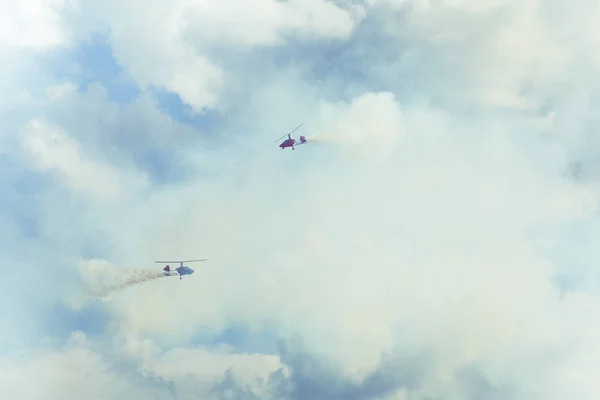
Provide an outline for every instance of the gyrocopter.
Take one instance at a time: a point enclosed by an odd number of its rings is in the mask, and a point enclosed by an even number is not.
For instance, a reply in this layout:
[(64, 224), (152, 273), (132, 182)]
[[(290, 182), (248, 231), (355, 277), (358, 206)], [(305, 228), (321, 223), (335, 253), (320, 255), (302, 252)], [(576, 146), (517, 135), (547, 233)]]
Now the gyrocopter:
[(197, 260), (171, 261), (155, 261), (155, 263), (159, 263), (163, 264), (168, 263), (178, 263), (181, 265), (172, 271), (169, 265), (163, 268), (165, 276), (177, 276), (172, 274), (172, 272), (178, 274), (181, 280), (183, 275), (192, 275), (194, 272), (194, 270), (182, 264), (189, 262), (205, 261), (208, 259), (199, 259)]
[(289, 137), (278, 146), (283, 150), (287, 147), (291, 147), (293, 151), (294, 150), (296, 146), (307, 143), (305, 136), (300, 136), (299, 142), (295, 141), (297, 140), (293, 138), (290, 135), (304, 124), (302, 123), (290, 132), (287, 134), (274, 141), (276, 142), (282, 139), (286, 136)]

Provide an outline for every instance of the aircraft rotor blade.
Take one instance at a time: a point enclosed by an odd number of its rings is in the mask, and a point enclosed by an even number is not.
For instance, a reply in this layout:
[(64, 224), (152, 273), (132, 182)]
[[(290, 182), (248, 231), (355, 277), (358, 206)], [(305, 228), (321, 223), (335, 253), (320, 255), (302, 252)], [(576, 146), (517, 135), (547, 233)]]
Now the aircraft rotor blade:
[(166, 261), (155, 261), (155, 263), (180, 263), (191, 262), (202, 261), (206, 261), (209, 259), (200, 259), (196, 260), (188, 260)]
[(294, 132), (298, 129), (304, 124), (302, 122), (301, 124), (288, 133), (279, 138), (280, 139), (278, 139), (274, 141), (276, 142), (289, 135)]

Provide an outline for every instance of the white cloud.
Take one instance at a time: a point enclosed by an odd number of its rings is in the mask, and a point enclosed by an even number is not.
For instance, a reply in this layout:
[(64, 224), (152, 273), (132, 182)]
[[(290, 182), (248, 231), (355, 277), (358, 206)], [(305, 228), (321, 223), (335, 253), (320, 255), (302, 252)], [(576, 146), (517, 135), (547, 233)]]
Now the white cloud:
[[(189, 338), (201, 323), (204, 329), (218, 331), (229, 318), (256, 325), (275, 318), (286, 337), (300, 331), (309, 348), (313, 348), (351, 376), (364, 376), (378, 364), (380, 353), (399, 346), (406, 351), (422, 348), (432, 350), (439, 358), (441, 377), (485, 354), (492, 358), (501, 346), (522, 346), (523, 335), (537, 335), (562, 323), (560, 317), (546, 319), (544, 310), (560, 307), (558, 293), (550, 284), (554, 268), (521, 231), (541, 224), (550, 228), (570, 219), (587, 216), (591, 192), (575, 188), (558, 175), (547, 175), (562, 156), (538, 142), (536, 156), (525, 150), (518, 134), (510, 133), (510, 124), (485, 133), (485, 139), (475, 139), (473, 129), (466, 132), (452, 128), (460, 120), (428, 110), (426, 114), (404, 109), (405, 135), (394, 148), (397, 157), (358, 164), (332, 149), (310, 158), (319, 168), (304, 167), (304, 175), (274, 203), (267, 201), (286, 181), (260, 179), (272, 166), (268, 163), (252, 164), (244, 170), (233, 170), (225, 182), (199, 181), (184, 191), (163, 192), (154, 202), (138, 206), (140, 223), (130, 227), (136, 234), (126, 233), (144, 246), (134, 248), (154, 260), (170, 253), (209, 257), (210, 263), (198, 267), (196, 275), (184, 281), (158, 281), (138, 288), (135, 295), (113, 299), (127, 329), (144, 334)], [(385, 139), (398, 135), (398, 118), (381, 118), (397, 111), (383, 100), (376, 112), (347, 113), (354, 126), (377, 127)], [(230, 180), (253, 182), (236, 190), (232, 199)], [(359, 104), (379, 97), (373, 93), (351, 103)], [(173, 304), (185, 304), (185, 313), (173, 312)], [(125, 241), (120, 246), (133, 247)]]
[(59, 12), (66, 3), (62, 0), (31, 0), (19, 1), (7, 0), (0, 3), (0, 56), (8, 48), (22, 48), (38, 50), (51, 49), (66, 42), (67, 38), (61, 24)]
[(381, 65), (390, 80), (394, 80), (394, 74), (406, 70), (417, 79), (423, 95), (438, 101), (443, 101), (449, 106), (466, 102), (480, 106), (535, 112), (542, 106), (545, 97), (555, 92), (557, 86), (564, 84), (569, 61), (572, 56), (571, 43), (565, 40), (565, 35), (556, 29), (557, 25), (547, 11), (548, 5), (537, 0), (480, 2), (469, 0), (458, 1), (420, 2), (400, 2), (392, 6), (403, 11), (403, 23), (386, 25), (387, 33), (398, 39), (402, 44), (397, 61), (388, 66)]
[[(377, 127), (384, 144), (396, 136), (395, 157), (356, 164), (332, 147), (316, 156), (299, 149), (320, 168), (304, 166), (304, 175), (277, 198), (285, 203), (273, 204), (267, 200), (287, 181), (256, 178), (269, 175), (270, 162), (253, 162), (244, 169), (231, 169), (223, 182), (200, 180), (182, 190), (169, 188), (145, 204), (135, 203), (136, 223), (120, 229), (116, 252), (132, 258), (157, 259), (171, 253), (210, 257), (210, 263), (198, 267), (193, 279), (152, 282), (113, 300), (121, 319), (121, 328), (143, 335), (168, 336), (181, 341), (190, 338), (199, 327), (217, 333), (229, 319), (257, 325), (273, 319), (279, 322), (283, 337), (301, 332), (304, 342), (350, 376), (362, 377), (378, 364), (381, 350), (431, 351), (439, 358), (437, 370), (430, 373), (428, 391), (444, 393), (451, 389), (444, 382), (457, 368), (477, 362), (484, 368), (510, 368), (512, 361), (502, 356), (529, 357), (535, 366), (539, 352), (557, 344), (567, 351), (572, 333), (584, 340), (589, 330), (560, 330), (563, 314), (549, 315), (547, 310), (563, 309), (558, 292), (550, 285), (554, 267), (521, 231), (541, 225), (549, 228), (590, 213), (590, 188), (578, 188), (559, 175), (563, 154), (538, 141), (532, 154), (511, 123), (501, 123), (478, 138), (476, 129), (454, 128), (465, 120), (430, 109), (404, 108), (402, 120), (389, 94), (368, 94), (341, 108), (340, 121), (354, 127)], [(496, 372), (517, 390), (539, 390), (542, 386), (531, 388), (520, 378)], [(231, 192), (235, 181), (250, 182)], [(315, 104), (314, 113), (320, 116), (323, 108)], [(176, 312), (177, 304), (185, 305), (185, 312)], [(287, 215), (285, 205), (296, 212)], [(541, 369), (538, 376), (553, 372)], [(397, 137), (401, 124), (404, 135)]]
[(184, 101), (199, 111), (205, 107), (221, 107), (219, 95), (229, 80), (233, 80), (207, 52), (207, 47), (225, 45), (235, 48), (249, 46), (283, 44), (285, 35), (315, 39), (325, 38), (342, 39), (351, 34), (356, 22), (360, 20), (362, 13), (360, 8), (352, 7), (353, 13), (324, 0), (279, 2), (274, 0), (262, 0), (252, 3), (236, 0), (221, 1), (207, 0), (202, 2), (183, 0), (168, 3), (131, 0), (99, 3), (94, 1), (82, 0), (77, 20), (80, 33), (92, 31), (108, 32), (116, 59), (142, 88), (157, 87), (178, 93)]
[(31, 163), (43, 171), (56, 172), (60, 181), (75, 192), (80, 192), (99, 200), (112, 200), (125, 194), (127, 190), (141, 190), (147, 185), (143, 176), (129, 175), (123, 171), (118, 171), (103, 163), (88, 159), (82, 154), (78, 144), (74, 139), (58, 128), (49, 126), (38, 120), (34, 120), (29, 125), (23, 137), (23, 147)]
[[(221, 377), (231, 365), (240, 365), (250, 370), (234, 372), (235, 376), (255, 375), (257, 382), (278, 366), (277, 358), (268, 356), (227, 354), (200, 349), (194, 350), (173, 350), (157, 357), (143, 369), (143, 373), (134, 380), (130, 375), (136, 370), (129, 370), (99, 353), (81, 332), (74, 332), (62, 349), (46, 349), (28, 356), (25, 360), (12, 364), (0, 363), (0, 386), (3, 396), (31, 400), (46, 399), (49, 393), (64, 400), (86, 399), (121, 398), (139, 399), (143, 398), (172, 399), (175, 394), (177, 399), (190, 399), (190, 393), (212, 397), (210, 391), (217, 379)], [(152, 380), (160, 373), (169, 380)]]
[[(195, 133), (163, 116), (147, 92), (128, 105), (113, 103), (99, 84), (80, 94), (74, 85), (57, 85), (21, 91), (30, 96), (20, 129), (22, 142), (14, 157), (26, 157), (13, 165), (45, 172), (62, 191), (39, 191), (39, 221), (43, 235), (33, 240), (51, 241), (52, 255), (63, 254), (60, 271), (71, 257), (92, 264), (103, 258), (101, 274), (117, 274), (130, 266), (155, 268), (154, 259), (209, 257), (190, 278), (151, 281), (107, 298), (111, 321), (103, 336), (72, 341), (65, 348), (5, 361), (0, 374), (2, 392), (29, 400), (66, 389), (64, 396), (143, 398), (176, 390), (181, 399), (208, 395), (232, 366), (236, 379), (255, 388), (260, 398), (350, 398), (359, 392), (408, 398), (467, 398), (477, 377), (484, 377), (490, 393), (495, 390), (515, 399), (596, 399), (598, 391), (598, 297), (592, 290), (563, 295), (553, 283), (556, 273), (572, 271), (591, 281), (598, 275), (574, 262), (596, 262), (595, 249), (584, 249), (564, 261), (553, 254), (576, 252), (564, 242), (565, 229), (597, 238), (599, 227), (595, 215), (600, 193), (596, 182), (576, 182), (564, 171), (591, 143), (598, 75), (593, 68), (581, 67), (581, 53), (596, 41), (583, 35), (563, 36), (565, 27), (538, 1), (402, 3), (394, 13), (384, 8), (367, 8), (364, 35), (375, 29), (390, 42), (330, 43), (348, 37), (361, 17), (327, 2), (187, 3), (84, 1), (66, 31), (83, 33), (107, 27), (116, 57), (141, 86), (161, 86), (177, 92), (197, 108), (218, 105), (232, 67), (221, 52), (239, 53), (261, 46), (261, 57), (236, 84), (248, 84), (248, 98), (228, 98), (230, 112), (217, 129)], [(216, 336), (231, 324), (271, 329), (289, 344), (286, 356), (229, 353), (192, 344), (197, 335)], [(281, 152), (270, 136), (299, 113), (313, 132), (331, 140)], [(279, 71), (273, 49), (288, 37), (316, 40), (293, 73)], [(158, 162), (173, 157), (186, 175), (175, 184), (157, 183), (148, 178)], [(85, 311), (75, 285), (63, 294), (73, 308)], [(417, 359), (407, 369), (387, 367), (385, 353), (392, 359)], [(531, 124), (545, 106), (552, 117), (542, 131)], [(579, 8), (563, 6), (572, 24), (585, 14)], [(356, 56), (353, 66), (340, 65), (331, 54)], [(563, 97), (588, 106), (583, 111), (567, 105)], [(573, 94), (566, 83), (588, 81)], [(285, 376), (266, 378), (284, 364)], [(341, 81), (348, 90), (342, 95), (334, 90)], [(292, 386), (290, 395), (273, 382)], [(335, 76), (336, 68), (357, 73)], [(31, 374), (38, 376), (36, 384), (26, 385)], [(144, 377), (136, 385), (130, 373)], [(405, 375), (416, 376), (411, 387)]]
[(60, 11), (65, 8), (65, 2), (61, 0), (26, 0), (22, 1), (8, 0), (0, 2), (0, 91), (4, 94), (0, 100), (0, 137), (1, 141), (0, 150), (5, 151), (7, 136), (14, 133), (14, 123), (24, 114), (30, 113), (35, 103), (34, 96), (31, 92), (34, 86), (46, 82), (45, 70), (37, 65), (38, 57), (63, 48), (70, 43), (69, 35), (62, 24)]
[[(271, 0), (262, 0), (252, 3), (237, 0), (221, 1), (210, 0), (205, 2), (199, 7), (190, 7), (191, 15), (188, 19), (191, 28), (204, 40), (212, 42), (227, 42), (235, 47), (240, 46), (272, 45), (285, 43), (284, 35), (292, 35), (297, 38), (306, 39), (319, 39), (323, 38), (340, 39), (347, 38), (352, 32), (356, 24), (364, 15), (362, 7), (355, 6), (344, 9), (331, 2), (320, 0), (279, 2)], [(238, 18), (242, 14), (246, 18)]]

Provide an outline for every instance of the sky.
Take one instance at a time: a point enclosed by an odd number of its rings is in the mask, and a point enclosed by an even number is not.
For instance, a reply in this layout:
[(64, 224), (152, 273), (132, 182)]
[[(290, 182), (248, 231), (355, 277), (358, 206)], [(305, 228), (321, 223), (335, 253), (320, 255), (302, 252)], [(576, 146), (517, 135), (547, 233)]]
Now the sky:
[[(172, 0), (11, 0), (0, 3), (0, 242), (5, 272), (0, 282), (0, 396), (4, 399), (99, 399), (456, 400), (596, 400), (600, 387), (600, 273), (597, 266), (600, 258), (600, 146), (598, 107), (600, 98), (599, 5), (596, 1), (518, 0)], [(98, 288), (162, 270), (156, 259), (200, 259), (192, 276), (154, 279), (99, 296)], [(300, 124), (309, 144), (282, 151), (274, 140)]]

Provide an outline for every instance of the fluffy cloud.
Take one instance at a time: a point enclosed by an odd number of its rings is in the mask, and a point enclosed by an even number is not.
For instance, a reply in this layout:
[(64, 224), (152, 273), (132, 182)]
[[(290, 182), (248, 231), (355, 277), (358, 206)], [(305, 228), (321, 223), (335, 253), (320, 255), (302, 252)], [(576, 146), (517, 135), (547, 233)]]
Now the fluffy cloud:
[[(595, 273), (598, 190), (594, 131), (597, 76), (594, 57), (584, 58), (596, 39), (576, 30), (566, 36), (567, 28), (598, 10), (591, 1), (568, 6), (536, 1), (348, 2), (112, 2), (83, 1), (39, 7), (53, 17), (28, 17), (15, 29), (29, 32), (20, 43), (6, 33), (2, 51), (18, 56), (20, 68), (4, 69), (1, 84), (16, 100), (0, 104), (4, 118), (0, 142), (6, 168), (0, 179), (6, 195), (1, 214), (6, 261), (19, 269), (0, 285), (7, 312), (2, 318), (0, 393), (28, 400), (52, 394), (62, 398), (195, 398), (352, 399), (595, 398), (598, 390), (600, 311)], [(141, 91), (129, 102), (116, 99), (108, 82), (75, 72), (64, 78), (57, 65), (83, 64), (74, 55), (79, 42), (107, 38), (115, 60)], [(92, 297), (93, 285), (146, 270), (161, 271), (152, 260), (206, 258), (191, 277), (155, 279), (113, 293), (100, 301)], [(302, 120), (309, 144), (281, 151), (273, 141)], [(178, 95), (184, 105), (165, 104), (164, 90)]]
[(91, 160), (84, 154), (80, 154), (79, 144), (57, 128), (49, 126), (38, 120), (32, 120), (26, 131), (23, 140), (24, 153), (29, 155), (32, 164), (43, 171), (57, 172), (59, 176), (58, 180), (63, 182), (74, 192), (82, 192), (95, 199), (112, 199), (120, 195), (126, 190), (142, 190), (145, 185), (144, 177), (130, 179), (121, 171), (114, 170), (108, 165)]
[(55, 47), (64, 43), (66, 39), (66, 35), (61, 25), (59, 10), (65, 3), (60, 0), (30, 0), (21, 2), (5, 2), (0, 6), (2, 17), (2, 29), (0, 32), (0, 45), (4, 50), (16, 47), (20, 47), (43, 50)]
[[(213, 59), (211, 49), (227, 51), (247, 51), (256, 46), (271, 46), (285, 43), (287, 37), (311, 39), (343, 39), (351, 34), (355, 25), (363, 15), (362, 8), (354, 6), (346, 9), (324, 0), (279, 2), (274, 0), (263, 0), (252, 3), (244, 1), (196, 1), (182, 0), (166, 4), (131, 1), (124, 3), (118, 1), (101, 3), (96, 1), (82, 0), (73, 14), (77, 35), (86, 36), (95, 32), (105, 33), (110, 39), (116, 59), (142, 88), (157, 87), (178, 93), (184, 101), (198, 111), (206, 107), (223, 106), (219, 96), (230, 80), (235, 82), (236, 76), (229, 76), (220, 64), (218, 57)], [(135, 20), (144, 23), (131, 23)], [(144, 18), (139, 17), (142, 10)]]
[[(143, 398), (150, 397), (160, 399), (190, 399), (200, 397), (218, 399), (223, 394), (218, 382), (225, 375), (232, 379), (250, 382), (254, 379), (257, 385), (262, 384), (262, 375), (278, 368), (277, 357), (256, 355), (233, 355), (218, 350), (211, 352), (200, 349), (173, 350), (146, 359), (137, 372), (129, 366), (128, 361), (132, 357), (148, 354), (148, 343), (125, 341), (121, 347), (114, 348), (120, 352), (110, 360), (98, 352), (81, 332), (74, 332), (63, 348), (43, 350), (9, 365), (0, 366), (3, 373), (0, 382), (3, 395), (11, 398), (44, 399), (51, 393), (66, 399), (78, 399), (84, 397), (92, 399), (110, 398)], [(36, 377), (36, 384), (32, 385), (30, 381), (32, 376)], [(255, 387), (254, 391), (260, 394), (260, 387)]]

